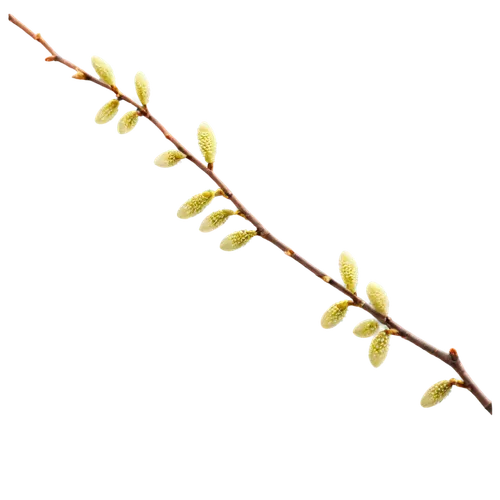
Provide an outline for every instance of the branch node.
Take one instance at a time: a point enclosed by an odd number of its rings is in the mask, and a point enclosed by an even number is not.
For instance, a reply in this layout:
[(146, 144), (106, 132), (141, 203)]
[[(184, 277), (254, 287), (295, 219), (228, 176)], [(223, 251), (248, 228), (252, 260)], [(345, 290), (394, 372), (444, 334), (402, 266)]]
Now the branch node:
[(356, 297), (356, 300), (349, 300), (347, 303), (352, 307), (358, 311), (362, 309), (361, 304), (362, 304), (362, 300), (358, 297)]
[(287, 256), (291, 257), (296, 253), (293, 250), (289, 249), (285, 250), (284, 252)]
[(323, 275), (325, 276), (322, 276), (322, 279), (327, 283), (328, 283), (333, 279), (329, 276), (327, 275)]
[(459, 361), (458, 360), (459, 358), (456, 349), (452, 348), (449, 351), (450, 357), (453, 362)]
[(45, 61), (49, 62), (56, 61), (58, 60), (58, 56), (54, 55), (52, 55), (47, 57), (46, 56)]

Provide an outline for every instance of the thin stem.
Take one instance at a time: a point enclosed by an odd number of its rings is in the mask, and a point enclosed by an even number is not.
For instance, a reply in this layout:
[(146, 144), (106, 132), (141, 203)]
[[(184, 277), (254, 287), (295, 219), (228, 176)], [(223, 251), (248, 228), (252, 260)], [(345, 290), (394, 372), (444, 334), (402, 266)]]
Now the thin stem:
[(438, 349), (401, 326), (390, 318), (379, 313), (369, 304), (363, 301), (355, 294), (317, 268), (286, 245), (266, 229), (260, 221), (248, 210), (214, 172), (212, 164), (205, 165), (191, 153), (174, 137), (167, 130), (149, 111), (146, 107), (139, 104), (113, 87), (99, 80), (59, 55), (52, 48), (40, 35), (33, 32), (13, 16), (9, 14), (9, 20), (46, 48), (51, 55), (47, 60), (59, 62), (81, 74), (84, 78), (77, 78), (91, 81), (113, 92), (119, 99), (127, 102), (136, 108), (140, 114), (154, 124), (169, 141), (175, 145), (178, 150), (185, 154), (187, 159), (195, 165), (213, 180), (222, 191), (224, 196), (232, 202), (237, 209), (237, 214), (242, 216), (255, 226), (258, 235), (275, 246), (315, 275), (351, 299), (352, 305), (363, 309), (391, 330), (396, 330), (398, 336), (412, 343), (453, 368), (464, 382), (463, 387), (469, 390), (489, 413), (492, 414), (492, 403), (479, 388), (468, 374), (454, 349), (447, 352)]

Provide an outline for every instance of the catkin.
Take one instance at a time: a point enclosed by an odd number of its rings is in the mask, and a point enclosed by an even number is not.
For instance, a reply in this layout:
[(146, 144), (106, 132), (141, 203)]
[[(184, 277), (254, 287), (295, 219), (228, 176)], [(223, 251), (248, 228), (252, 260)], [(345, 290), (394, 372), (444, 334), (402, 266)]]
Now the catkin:
[(391, 352), (392, 336), (384, 331), (382, 331), (375, 335), (368, 346), (368, 350), (366, 356), (371, 367), (375, 370), (377, 370), (385, 364), (389, 358)]
[(141, 116), (136, 109), (130, 109), (120, 117), (116, 126), (116, 133), (119, 135), (125, 135), (129, 134), (133, 130), (137, 128), (137, 126), (141, 120)]
[(116, 117), (120, 111), (122, 106), (119, 100), (113, 97), (107, 100), (102, 106), (100, 106), (93, 118), (93, 122), (99, 127), (104, 127), (112, 122)]
[(184, 222), (188, 222), (199, 215), (214, 201), (215, 195), (215, 190), (211, 189), (207, 189), (195, 194), (187, 199), (176, 211), (175, 216), (180, 220)]
[(423, 392), (418, 403), (423, 410), (432, 410), (446, 401), (453, 393), (453, 381), (446, 377), (438, 379)]
[(346, 250), (342, 250), (337, 258), (337, 270), (339, 274), (347, 289), (355, 294), (358, 288), (359, 278), (359, 266), (358, 262), (351, 253)]
[(374, 281), (370, 281), (366, 286), (366, 294), (369, 300), (375, 309), (377, 311), (385, 316), (388, 316), (390, 311), (390, 302), (389, 295), (386, 290), (381, 284)]
[(350, 313), (349, 300), (347, 297), (341, 297), (339, 298), (333, 299), (332, 303), (326, 308), (321, 311), (318, 323), (319, 327), (325, 330), (332, 330), (338, 327)]
[(242, 227), (238, 229), (233, 229), (227, 232), (225, 236), (221, 239), (217, 245), (217, 248), (223, 253), (227, 254), (235, 252), (244, 248), (253, 240), (257, 239), (257, 231), (254, 229), (250, 229), (247, 227)]
[(201, 123), (195, 131), (195, 135), (202, 158), (204, 159), (206, 163), (215, 163), (217, 159), (217, 137), (214, 131), (210, 125), (206, 121)]
[(107, 59), (98, 54), (94, 54), (90, 57), (89, 62), (90, 66), (96, 75), (105, 83), (112, 87), (116, 85), (116, 78), (115, 73), (111, 64)]
[(134, 77), (134, 84), (135, 94), (139, 100), (139, 102), (145, 106), (152, 103), (152, 93), (151, 84), (143, 70), (137, 71)]
[(361, 340), (371, 339), (380, 329), (380, 323), (376, 319), (372, 318), (366, 318), (357, 322), (354, 326), (351, 331), (352, 335), (358, 339)]
[(157, 168), (174, 168), (182, 161), (186, 158), (186, 155), (177, 149), (173, 148), (161, 152), (161, 153), (153, 158), (153, 165)]
[(211, 212), (206, 215), (201, 221), (198, 227), (198, 231), (203, 234), (209, 234), (214, 232), (218, 230), (226, 224), (229, 220), (237, 211), (230, 208), (214, 208)]

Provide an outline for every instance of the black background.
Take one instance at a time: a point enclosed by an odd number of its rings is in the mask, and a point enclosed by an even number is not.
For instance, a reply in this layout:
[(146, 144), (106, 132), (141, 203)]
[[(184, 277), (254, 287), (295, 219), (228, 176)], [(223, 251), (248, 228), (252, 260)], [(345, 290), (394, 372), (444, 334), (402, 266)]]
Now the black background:
[[(88, 47), (103, 47), (122, 68), (122, 86), (127, 86), (125, 67), (130, 62), (153, 64), (155, 87), (162, 87), (152, 106), (190, 143), (191, 123), (203, 109), (225, 130), (225, 173), (249, 193), (250, 203), (277, 232), (286, 231), (309, 256), (318, 255), (333, 269), (336, 247), (360, 247), (362, 260), (381, 279), (393, 279), (393, 310), (429, 336), (441, 335), (441, 344), (465, 343), (465, 357), (474, 361), (473, 371), (492, 391), (494, 357), (487, 331), (490, 247), (494, 206), (492, 175), (493, 60), (490, 52), (496, 21), (489, 16), (458, 12), (414, 17), (390, 13), (306, 12), (253, 14), (249, 12), (206, 13), (177, 7), (164, 12), (152, 4), (140, 12), (98, 7), (71, 11), (46, 5), (17, 7), (17, 15), (29, 15), (66, 54), (86, 57)], [(100, 369), (111, 360), (151, 380), (174, 397), (189, 396), (204, 408), (236, 418), (243, 414), (271, 420), (278, 414), (305, 411), (321, 419), (408, 416), (415, 415), (415, 385), (426, 375), (447, 375), (419, 352), (408, 353), (404, 345), (383, 377), (370, 377), (359, 366), (359, 348), (340, 333), (308, 348), (308, 338), (318, 337), (319, 330), (311, 328), (311, 315), (328, 294), (291, 265), (281, 265), (270, 249), (251, 250), (248, 259), (217, 257), (213, 241), (191, 241), (191, 226), (167, 225), (167, 211), (196, 181), (187, 168), (174, 177), (155, 177), (143, 164), (160, 143), (149, 129), (142, 130), (124, 147), (111, 138), (108, 130), (87, 129), (87, 112), (95, 107), (95, 88), (74, 89), (52, 66), (39, 64), (39, 49), (1, 26), (0, 39), (3, 48), (4, 122), (7, 126), (2, 135), (2, 162), (10, 180), (3, 186), (13, 219), (21, 218), (22, 234), (12, 238), (13, 259), (29, 251), (20, 239), (28, 237), (31, 252), (25, 262), (27, 286), (36, 293), (46, 288), (59, 313), (44, 312), (39, 321), (57, 331), (64, 329), (68, 349), (98, 360), (98, 353), (109, 353)], [(460, 395), (440, 415), (449, 417), (485, 415)], [(81, 343), (77, 351), (67, 339), (74, 333)], [(11, 221), (5, 231), (20, 231)]]

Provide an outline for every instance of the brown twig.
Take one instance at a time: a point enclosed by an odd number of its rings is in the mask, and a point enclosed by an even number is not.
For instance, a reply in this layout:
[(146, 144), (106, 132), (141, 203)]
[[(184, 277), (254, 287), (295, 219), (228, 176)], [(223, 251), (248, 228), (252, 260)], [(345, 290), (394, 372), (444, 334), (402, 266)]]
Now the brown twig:
[(185, 154), (188, 159), (213, 180), (222, 191), (223, 195), (231, 201), (237, 209), (237, 213), (242, 216), (255, 226), (258, 235), (274, 245), (315, 275), (347, 296), (352, 300), (352, 305), (363, 309), (391, 330), (398, 332), (394, 334), (412, 343), (445, 363), (454, 369), (464, 382), (459, 385), (469, 390), (489, 413), (492, 414), (492, 403), (473, 381), (464, 368), (455, 349), (446, 352), (438, 349), (413, 334), (388, 317), (381, 314), (343, 286), (310, 263), (279, 240), (263, 226), (261, 222), (246, 208), (214, 172), (212, 164), (205, 165), (186, 149), (176, 138), (172, 136), (160, 122), (150, 114), (147, 109), (109, 85), (96, 78), (62, 57), (44, 40), (40, 34), (36, 34), (28, 28), (13, 16), (9, 14), (8, 19), (35, 40), (42, 44), (52, 54), (45, 60), (59, 62), (76, 71), (74, 78), (91, 81), (115, 93), (119, 99), (127, 102), (136, 108), (142, 115), (156, 126), (169, 141), (175, 145), (178, 150)]

